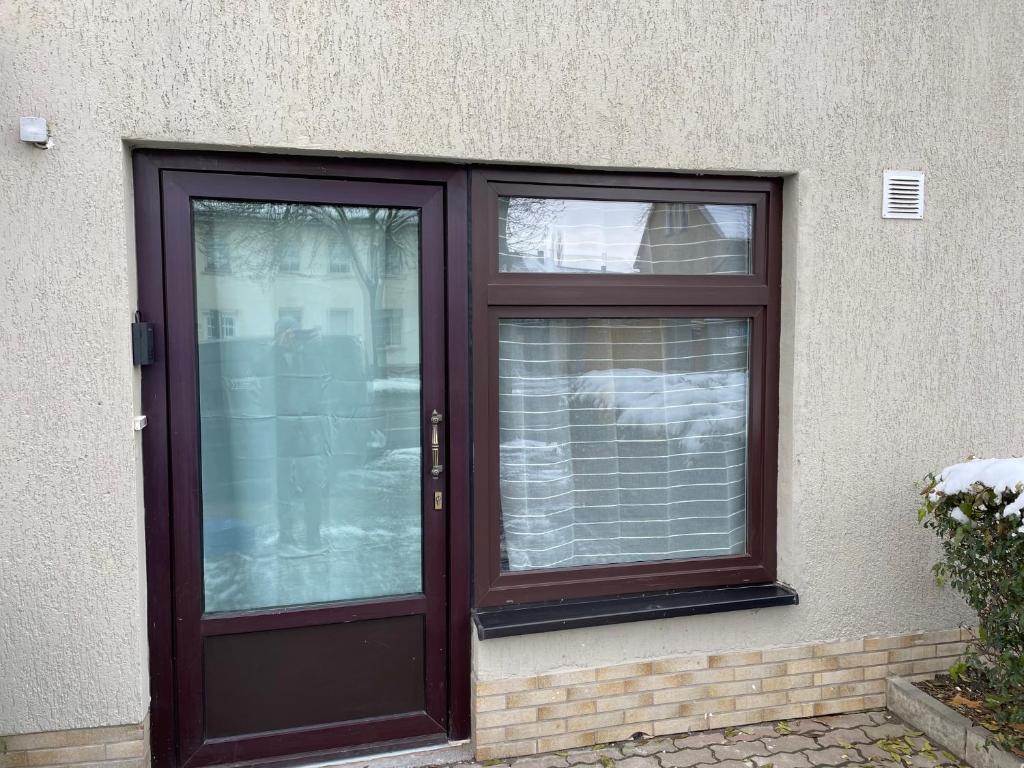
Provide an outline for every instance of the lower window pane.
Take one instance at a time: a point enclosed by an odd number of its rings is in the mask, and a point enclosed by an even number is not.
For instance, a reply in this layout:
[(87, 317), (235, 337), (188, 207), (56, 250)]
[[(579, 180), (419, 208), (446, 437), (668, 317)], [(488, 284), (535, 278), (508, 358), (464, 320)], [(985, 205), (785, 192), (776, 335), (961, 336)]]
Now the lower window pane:
[(503, 570), (511, 571), (743, 554), (746, 550), (746, 469), (750, 331), (747, 319), (637, 318), (508, 318), (499, 322), (499, 411)]

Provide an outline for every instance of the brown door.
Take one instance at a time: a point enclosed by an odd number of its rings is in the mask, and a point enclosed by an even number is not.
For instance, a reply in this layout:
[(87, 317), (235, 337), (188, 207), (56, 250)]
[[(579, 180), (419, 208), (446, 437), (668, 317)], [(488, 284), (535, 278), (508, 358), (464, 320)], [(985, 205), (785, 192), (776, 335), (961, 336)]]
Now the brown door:
[(444, 299), (444, 190), (443, 186), (166, 169), (161, 178), (169, 482), (176, 764), (192, 766), (286, 756), (443, 735), (448, 727), (446, 585)]

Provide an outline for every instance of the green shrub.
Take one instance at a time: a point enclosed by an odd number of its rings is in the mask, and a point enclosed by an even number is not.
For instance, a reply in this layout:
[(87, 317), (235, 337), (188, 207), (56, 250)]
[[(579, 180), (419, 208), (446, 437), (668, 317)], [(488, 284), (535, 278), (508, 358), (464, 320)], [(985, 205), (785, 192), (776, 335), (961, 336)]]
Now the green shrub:
[(954, 678), (965, 674), (991, 692), (985, 703), (1002, 723), (1024, 723), (1024, 521), (1021, 514), (1024, 503), (1024, 459), (973, 459), (925, 478), (924, 500), (918, 518), (940, 537), (944, 557), (933, 568), (938, 584), (949, 583), (978, 614), (978, 630), (963, 659), (949, 671)]

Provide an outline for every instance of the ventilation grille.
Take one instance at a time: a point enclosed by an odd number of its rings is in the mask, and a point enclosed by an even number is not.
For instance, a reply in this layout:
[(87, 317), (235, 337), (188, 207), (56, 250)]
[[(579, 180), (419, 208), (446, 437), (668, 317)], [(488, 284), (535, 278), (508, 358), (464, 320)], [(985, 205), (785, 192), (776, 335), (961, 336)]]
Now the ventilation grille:
[(924, 207), (924, 174), (920, 172), (889, 170), (884, 172), (883, 195), (883, 218), (900, 219), (922, 219)]

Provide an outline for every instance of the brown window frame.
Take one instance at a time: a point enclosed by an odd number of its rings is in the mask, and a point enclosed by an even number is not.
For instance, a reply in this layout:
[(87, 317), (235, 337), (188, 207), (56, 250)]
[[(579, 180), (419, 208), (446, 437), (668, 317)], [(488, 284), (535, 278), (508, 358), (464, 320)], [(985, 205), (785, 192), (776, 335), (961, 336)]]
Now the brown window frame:
[[(780, 331), (782, 181), (775, 178), (630, 174), (490, 168), (471, 171), (471, 193), (474, 491), (474, 600), (478, 608), (705, 587), (718, 587), (770, 583), (776, 578), (779, 335)], [(747, 551), (745, 555), (504, 572), (500, 571), (500, 512), (497, 375), (497, 324), (502, 317), (729, 317), (750, 319), (750, 411), (748, 415)], [(589, 273), (503, 273), (498, 270), (498, 196), (517, 196), (622, 201), (748, 204), (755, 208), (751, 275), (693, 275)]]

